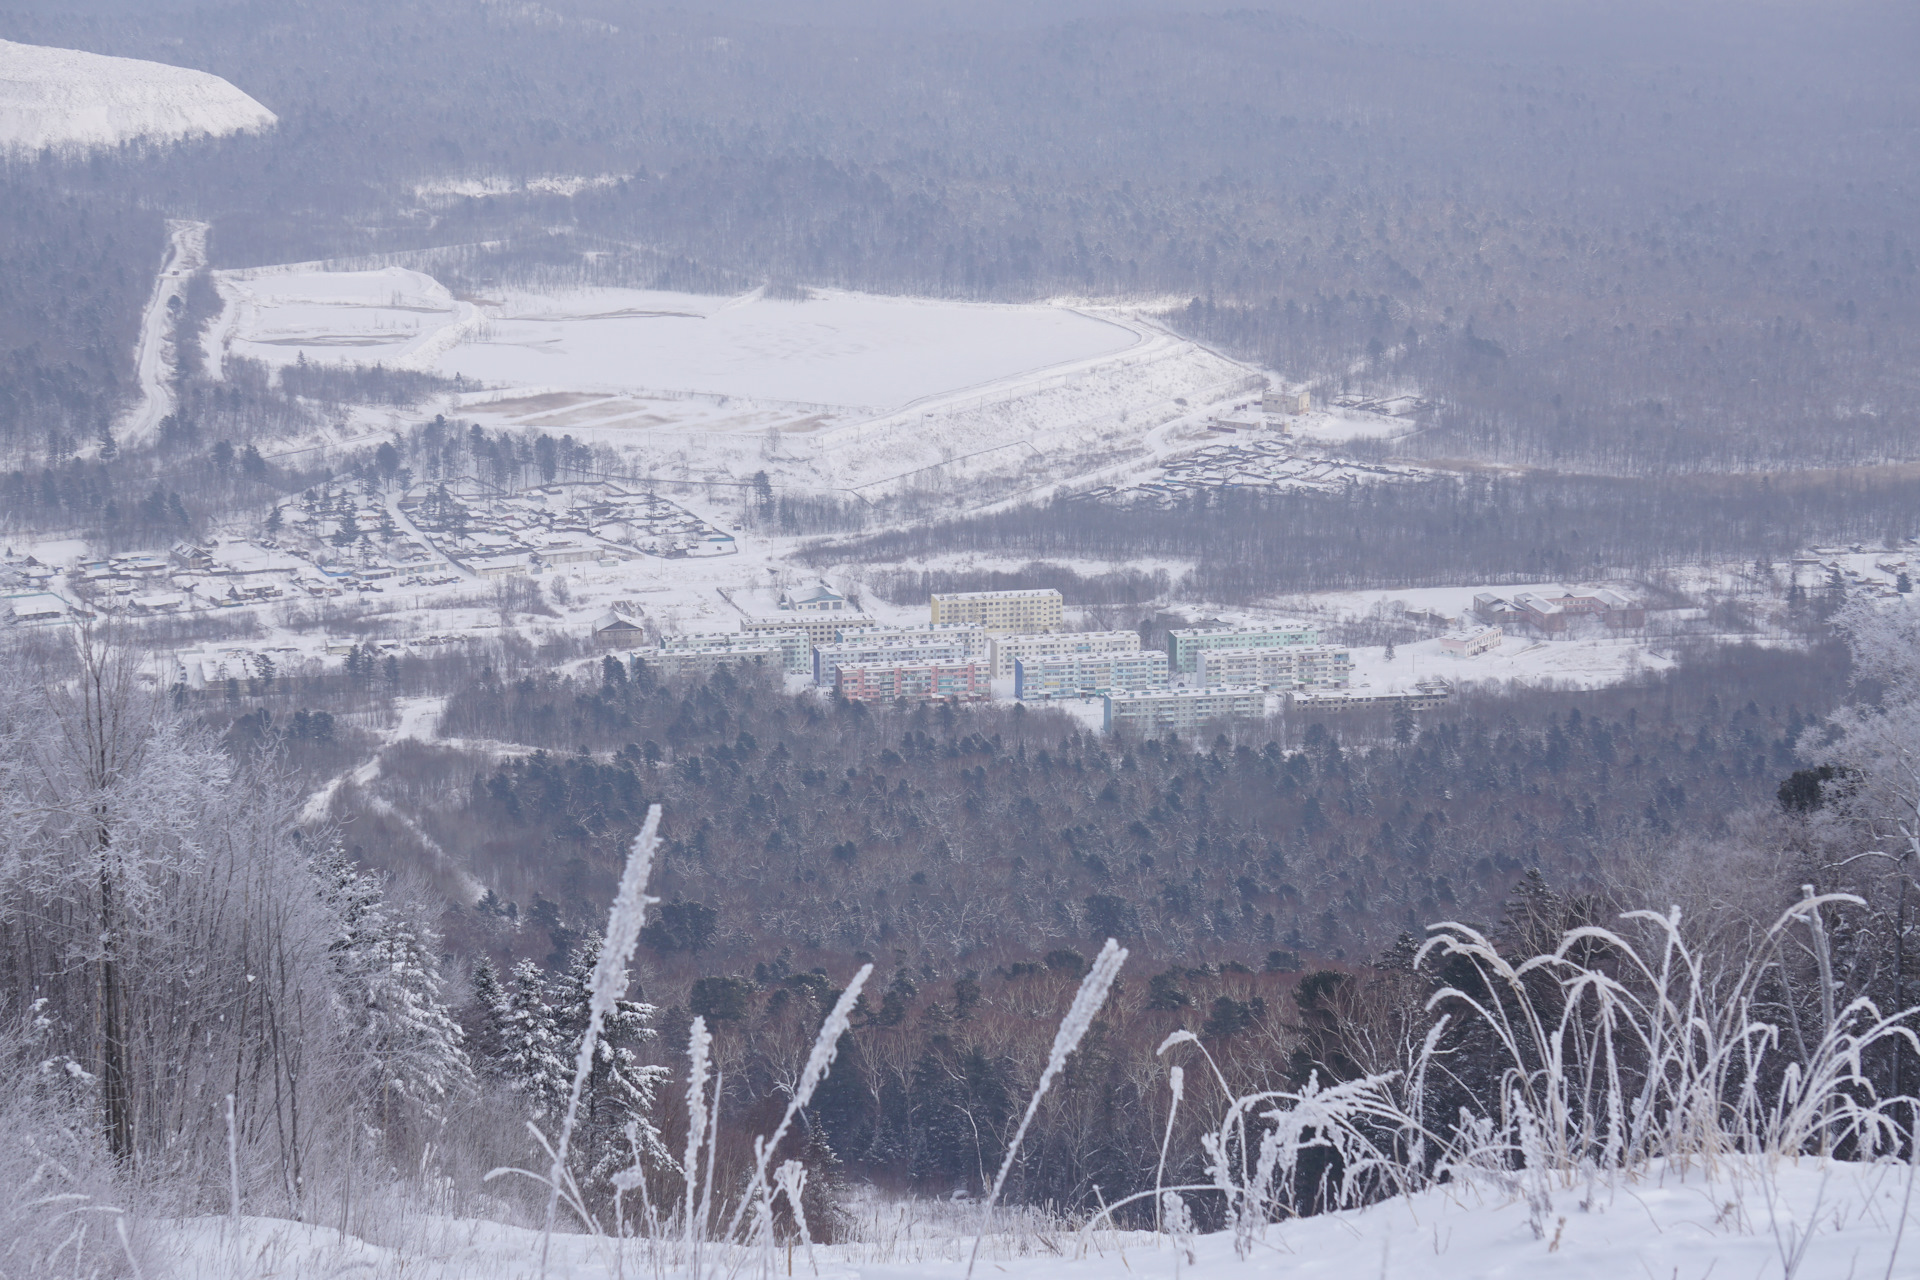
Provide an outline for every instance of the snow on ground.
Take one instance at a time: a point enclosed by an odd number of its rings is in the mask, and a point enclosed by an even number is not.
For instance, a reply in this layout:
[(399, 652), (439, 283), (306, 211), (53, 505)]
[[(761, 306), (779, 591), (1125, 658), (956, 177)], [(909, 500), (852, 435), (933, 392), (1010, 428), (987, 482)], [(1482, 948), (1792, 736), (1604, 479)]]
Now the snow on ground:
[(148, 443), (158, 432), (160, 422), (176, 408), (174, 389), (176, 354), (171, 347), (172, 307), (183, 298), (189, 278), (206, 264), (206, 245), (209, 223), (190, 221), (172, 221), (168, 224), (169, 244), (143, 319), (135, 357), (141, 398), (115, 428), (116, 439), (127, 445)]
[[(429, 274), (401, 267), (336, 272), (318, 263), (220, 273), (227, 308), (209, 336), (208, 368), (217, 373), (228, 353), (279, 366), (297, 361), (376, 364), (455, 376), (474, 388), (444, 407), (491, 429), (539, 429), (622, 450), (659, 478), (739, 483), (764, 469), (779, 489), (871, 500), (901, 487), (953, 493), (971, 480), (989, 484), (995, 500), (1154, 457), (1174, 426), (1196, 433), (1213, 406), (1258, 384), (1260, 375), (1119, 308), (984, 304), (823, 291), (804, 301), (771, 300), (759, 290), (732, 298), (616, 288), (458, 299)], [(304, 450), (398, 425), (391, 412), (328, 427), (328, 438), (288, 446)]]
[(31, 153), (44, 149), (83, 150), (115, 146), (131, 141), (170, 142), (197, 136), (216, 136), (267, 129), (276, 123), (275, 114), (222, 78), (200, 71), (159, 63), (0, 40), (0, 152)]
[(1620, 683), (1640, 675), (1672, 669), (1673, 659), (1651, 649), (1644, 639), (1625, 637), (1589, 637), (1550, 641), (1531, 636), (1506, 636), (1497, 649), (1471, 657), (1445, 653), (1436, 639), (1397, 645), (1393, 659), (1386, 658), (1384, 646), (1351, 648), (1354, 664), (1350, 687), (1373, 692), (1406, 692), (1420, 682), (1439, 678), (1458, 688), (1474, 685), (1552, 686), (1565, 689), (1593, 689)]
[(543, 295), (517, 293), (484, 303), (485, 322), (472, 333), (458, 332), (464, 305), (426, 274), (392, 267), (362, 272), (290, 271), (222, 273), (221, 285), (245, 301), (245, 310), (231, 338), (234, 351), (276, 364), (309, 361), (401, 362), (494, 385), (622, 392), (659, 390), (842, 407), (894, 408), (1046, 368), (1113, 354), (1143, 341), (1140, 331), (1065, 308), (964, 303), (829, 292), (801, 301), (772, 300), (757, 292), (731, 297), (620, 289), (595, 289)]
[[(1080, 1232), (1036, 1226), (1020, 1234), (988, 1236), (974, 1275), (1032, 1280), (1145, 1280), (1186, 1276), (1259, 1280), (1356, 1280), (1360, 1277), (1419, 1277), (1423, 1280), (1670, 1280), (1846, 1279), (1920, 1274), (1920, 1237), (1909, 1166), (1830, 1163), (1810, 1158), (1768, 1170), (1725, 1164), (1712, 1174), (1669, 1167), (1615, 1180), (1555, 1182), (1537, 1213), (1523, 1195), (1492, 1182), (1460, 1183), (1370, 1207), (1271, 1225), (1255, 1233), (1243, 1258), (1228, 1233), (1178, 1240), (1137, 1232)], [(411, 1248), (381, 1248), (333, 1229), (264, 1218), (206, 1218), (159, 1226), (156, 1251), (172, 1263), (171, 1275), (216, 1280), (310, 1280), (345, 1274), (437, 1280), (517, 1280), (539, 1274), (539, 1233), (468, 1220), (426, 1220)], [(891, 1223), (884, 1214), (863, 1214), (863, 1243), (776, 1251), (772, 1273), (846, 1280), (962, 1280), (971, 1244), (971, 1207), (906, 1203)], [(624, 1274), (680, 1278), (688, 1273), (674, 1261), (650, 1257), (643, 1242), (556, 1235), (547, 1274), (555, 1280), (598, 1280)], [(741, 1252), (716, 1274), (762, 1274), (762, 1254)]]

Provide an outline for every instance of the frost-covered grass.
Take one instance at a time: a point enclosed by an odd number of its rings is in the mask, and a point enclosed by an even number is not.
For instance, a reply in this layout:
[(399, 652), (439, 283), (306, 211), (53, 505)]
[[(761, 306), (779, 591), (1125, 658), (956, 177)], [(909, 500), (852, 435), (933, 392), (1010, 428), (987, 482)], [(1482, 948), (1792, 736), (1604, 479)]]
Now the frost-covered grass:
[[(635, 1236), (598, 1232), (558, 1236), (448, 1219), (421, 1224), (417, 1249), (394, 1252), (293, 1224), (189, 1222), (171, 1229), (188, 1275), (333, 1275), (341, 1266), (405, 1276), (651, 1276), (689, 1280), (776, 1273), (872, 1277), (990, 1274), (1100, 1277), (1177, 1275), (1478, 1277), (1508, 1275), (1842, 1277), (1915, 1274), (1906, 1231), (1914, 1205), (1913, 1099), (1875, 1094), (1862, 1065), (1896, 1041), (1915, 1047), (1907, 1017), (1816, 995), (1791, 1029), (1769, 1016), (1801, 961), (1810, 964), (1818, 993), (1832, 990), (1828, 917), (1859, 900), (1809, 892), (1740, 954), (1707, 954), (1686, 937), (1677, 913), (1630, 912), (1618, 928), (1572, 928), (1553, 950), (1516, 963), (1468, 926), (1438, 925), (1425, 950), (1454, 980), (1429, 1002), (1435, 1015), (1400, 1071), (1234, 1098), (1191, 1032), (1170, 1036), (1160, 1053), (1189, 1055), (1198, 1087), (1187, 1097), (1185, 1068), (1168, 1072), (1176, 1105), (1212, 1107), (1205, 1182), (1139, 1192), (1155, 1206), (1158, 1232), (1117, 1231), (1109, 1208), (1074, 1221), (1026, 1209), (996, 1216), (992, 1203), (855, 1200), (853, 1243), (830, 1246), (774, 1238), (771, 1209), (776, 1187), (798, 1201), (794, 1165), (767, 1177), (776, 1140), (756, 1144), (757, 1163), (724, 1231), (689, 1213), (674, 1223), (652, 1217)], [(1036, 1099), (1078, 1045), (1126, 955), (1110, 941), (1063, 1023)], [(843, 999), (823, 1027), (788, 1120), (826, 1069), (850, 1002)], [(1228, 1229), (1197, 1235), (1192, 1212), (1205, 1201)], [(703, 1037), (693, 1037), (694, 1105), (704, 1084)], [(1205, 1099), (1208, 1077), (1224, 1092)]]

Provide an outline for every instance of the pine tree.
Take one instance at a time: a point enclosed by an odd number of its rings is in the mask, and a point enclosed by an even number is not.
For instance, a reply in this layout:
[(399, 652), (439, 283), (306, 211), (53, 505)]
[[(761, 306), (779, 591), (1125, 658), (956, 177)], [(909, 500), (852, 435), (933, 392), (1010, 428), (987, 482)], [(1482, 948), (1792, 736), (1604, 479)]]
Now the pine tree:
[(482, 957), (475, 966), (471, 981), (472, 997), (467, 1020), (467, 1032), (471, 1047), (470, 1051), (478, 1074), (496, 1078), (503, 1074), (507, 1045), (507, 990), (490, 958)]
[[(651, 1116), (657, 1089), (669, 1074), (665, 1068), (642, 1065), (633, 1047), (653, 1039), (656, 1010), (652, 1005), (621, 999), (607, 1016), (581, 1100), (581, 1119), (575, 1130), (575, 1145), (595, 1182), (627, 1164), (635, 1154), (623, 1151), (626, 1129), (634, 1123), (642, 1157), (667, 1160), (667, 1153)], [(554, 986), (553, 1011), (564, 1048), (566, 1087), (570, 1090), (572, 1071), (590, 1019), (593, 974), (603, 944), (599, 932), (588, 932), (574, 947), (568, 968)]]
[(571, 1061), (566, 1053), (554, 1010), (548, 1000), (544, 974), (536, 963), (526, 959), (513, 968), (501, 1008), (503, 1043), (499, 1070), (511, 1087), (527, 1096), (534, 1119), (541, 1119), (564, 1104), (571, 1076)]
[(436, 1116), (441, 1103), (473, 1086), (472, 1068), (462, 1044), (465, 1037), (445, 999), (445, 983), (437, 962), (438, 935), (419, 913), (389, 899), (379, 876), (359, 871), (337, 845), (324, 854), (317, 878), (339, 924), (330, 951), (340, 978), (349, 1021), (360, 1031), (357, 1047), (374, 1082), (382, 1118), (391, 1124), (403, 1104), (428, 1117)]

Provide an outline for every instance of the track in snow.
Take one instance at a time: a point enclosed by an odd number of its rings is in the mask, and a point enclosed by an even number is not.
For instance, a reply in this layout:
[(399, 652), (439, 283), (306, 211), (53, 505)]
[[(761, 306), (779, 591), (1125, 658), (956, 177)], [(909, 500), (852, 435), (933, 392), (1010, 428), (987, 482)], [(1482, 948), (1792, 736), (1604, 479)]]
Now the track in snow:
[(141, 401), (116, 425), (115, 440), (122, 445), (145, 445), (157, 436), (161, 421), (178, 407), (173, 385), (176, 372), (176, 353), (171, 349), (172, 303), (177, 297), (183, 302), (189, 277), (206, 265), (207, 222), (170, 221), (168, 249), (143, 318), (136, 356)]

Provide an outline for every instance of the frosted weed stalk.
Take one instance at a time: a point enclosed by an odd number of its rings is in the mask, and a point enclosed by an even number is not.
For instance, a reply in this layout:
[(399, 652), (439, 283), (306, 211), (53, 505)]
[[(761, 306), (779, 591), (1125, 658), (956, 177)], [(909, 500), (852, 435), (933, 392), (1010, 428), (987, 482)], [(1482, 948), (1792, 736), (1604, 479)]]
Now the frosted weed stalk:
[(597, 1233), (598, 1226), (587, 1209), (581, 1191), (565, 1164), (583, 1090), (591, 1069), (605, 1020), (623, 995), (629, 982), (628, 968), (643, 925), (647, 908), (655, 901), (645, 893), (659, 843), (660, 805), (650, 806), (646, 819), (631, 848), (611, 910), (606, 936), (592, 976), (589, 1021), (577, 1055), (573, 1080), (557, 1144), (549, 1145), (536, 1128), (534, 1135), (552, 1156), (546, 1178), (518, 1169), (495, 1169), (487, 1175), (488, 1180), (512, 1171), (545, 1182), (550, 1192), (542, 1236), (541, 1275), (545, 1276), (551, 1238), (562, 1196), (582, 1221)]
[(1129, 953), (1110, 937), (1088, 972), (1057, 1032), (1045, 1067), (1000, 1167), (983, 1208), (981, 1224), (968, 1262), (967, 1277), (971, 1277), (992, 1211), (1018, 1154), (1019, 1148), (1043, 1098), (1053, 1080), (1064, 1067), (1067, 1059), (1077, 1048), (1106, 999), (1114, 981)]

